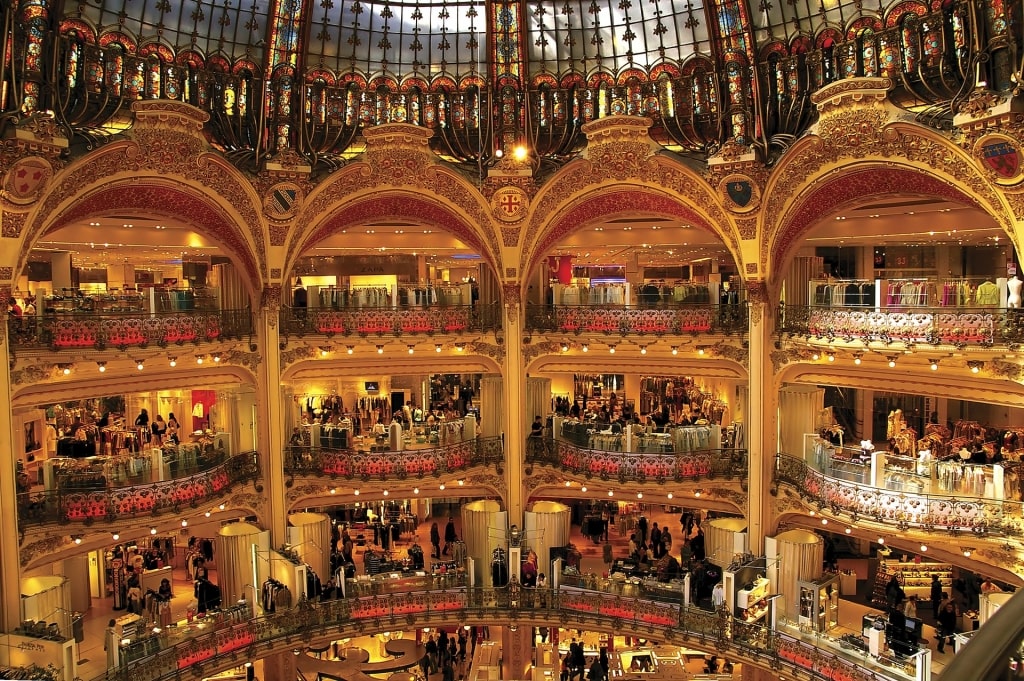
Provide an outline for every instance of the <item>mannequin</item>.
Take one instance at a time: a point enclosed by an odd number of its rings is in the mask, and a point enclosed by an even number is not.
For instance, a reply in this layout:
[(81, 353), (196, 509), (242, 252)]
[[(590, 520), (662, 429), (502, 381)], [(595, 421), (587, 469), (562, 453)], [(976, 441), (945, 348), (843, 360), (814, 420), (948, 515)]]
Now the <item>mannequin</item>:
[(293, 307), (296, 308), (303, 309), (307, 308), (308, 302), (308, 298), (307, 291), (302, 282), (301, 278), (297, 278), (296, 283), (296, 287), (293, 292)]
[(1018, 277), (1019, 276), (1015, 275), (1007, 281), (1008, 296), (1007, 305), (1008, 308), (1021, 308), (1021, 291), (1024, 284)]

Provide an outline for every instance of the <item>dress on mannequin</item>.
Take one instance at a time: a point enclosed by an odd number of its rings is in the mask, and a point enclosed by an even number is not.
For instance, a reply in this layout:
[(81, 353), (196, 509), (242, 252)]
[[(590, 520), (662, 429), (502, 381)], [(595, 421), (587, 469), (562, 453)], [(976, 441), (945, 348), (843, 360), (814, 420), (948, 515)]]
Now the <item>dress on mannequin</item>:
[(1015, 274), (1012, 278), (1007, 281), (1008, 296), (1007, 305), (1008, 308), (1021, 308), (1021, 291), (1024, 284)]

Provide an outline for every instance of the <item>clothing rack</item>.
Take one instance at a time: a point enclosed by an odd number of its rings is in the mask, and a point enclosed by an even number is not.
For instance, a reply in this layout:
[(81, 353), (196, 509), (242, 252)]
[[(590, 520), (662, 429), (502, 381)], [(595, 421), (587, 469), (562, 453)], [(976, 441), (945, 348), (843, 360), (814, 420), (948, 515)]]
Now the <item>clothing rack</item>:
[(876, 299), (877, 281), (867, 279), (830, 279), (823, 281), (811, 281), (809, 285), (809, 299), (814, 306), (833, 307), (872, 307), (876, 305)]

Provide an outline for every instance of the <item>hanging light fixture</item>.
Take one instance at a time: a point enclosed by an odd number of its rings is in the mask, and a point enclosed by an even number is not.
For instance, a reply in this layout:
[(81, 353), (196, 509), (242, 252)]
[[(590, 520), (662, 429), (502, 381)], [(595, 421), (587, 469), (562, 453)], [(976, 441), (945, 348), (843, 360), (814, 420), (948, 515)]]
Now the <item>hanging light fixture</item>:
[(98, 367), (98, 371), (103, 374), (106, 370), (106, 362), (97, 362)]

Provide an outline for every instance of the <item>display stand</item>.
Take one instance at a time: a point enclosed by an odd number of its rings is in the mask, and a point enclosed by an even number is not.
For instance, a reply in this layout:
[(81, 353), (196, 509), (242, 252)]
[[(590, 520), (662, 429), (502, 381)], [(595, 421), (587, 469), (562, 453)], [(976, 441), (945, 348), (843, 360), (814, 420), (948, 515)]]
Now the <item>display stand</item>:
[(56, 678), (62, 681), (74, 681), (77, 676), (77, 663), (76, 642), (72, 637), (62, 641), (56, 641), (13, 634), (0, 634), (0, 667), (29, 667), (34, 665), (44, 670), (51, 665), (57, 669)]
[[(952, 570), (952, 564), (944, 563), (885, 561), (884, 566), (888, 574), (881, 587), (883, 598), (882, 603), (885, 604), (884, 593), (884, 586), (893, 573), (898, 575), (905, 592), (908, 596), (916, 595), (921, 603), (930, 599), (931, 579), (932, 575), (937, 575), (945, 593), (951, 593), (953, 575)], [(879, 588), (878, 577), (876, 577), (876, 592)]]
[(754, 559), (742, 565), (733, 564), (728, 569), (723, 571), (723, 585), (725, 592), (725, 606), (738, 620), (750, 623), (758, 622), (770, 624), (774, 623), (774, 616), (771, 612), (774, 600), (771, 593), (771, 582), (766, 576), (766, 562), (764, 557)]
[(838, 609), (840, 586), (840, 579), (838, 574), (830, 574), (815, 580), (798, 580), (798, 621), (801, 628), (808, 627), (813, 631), (819, 633), (825, 633), (838, 625)]

